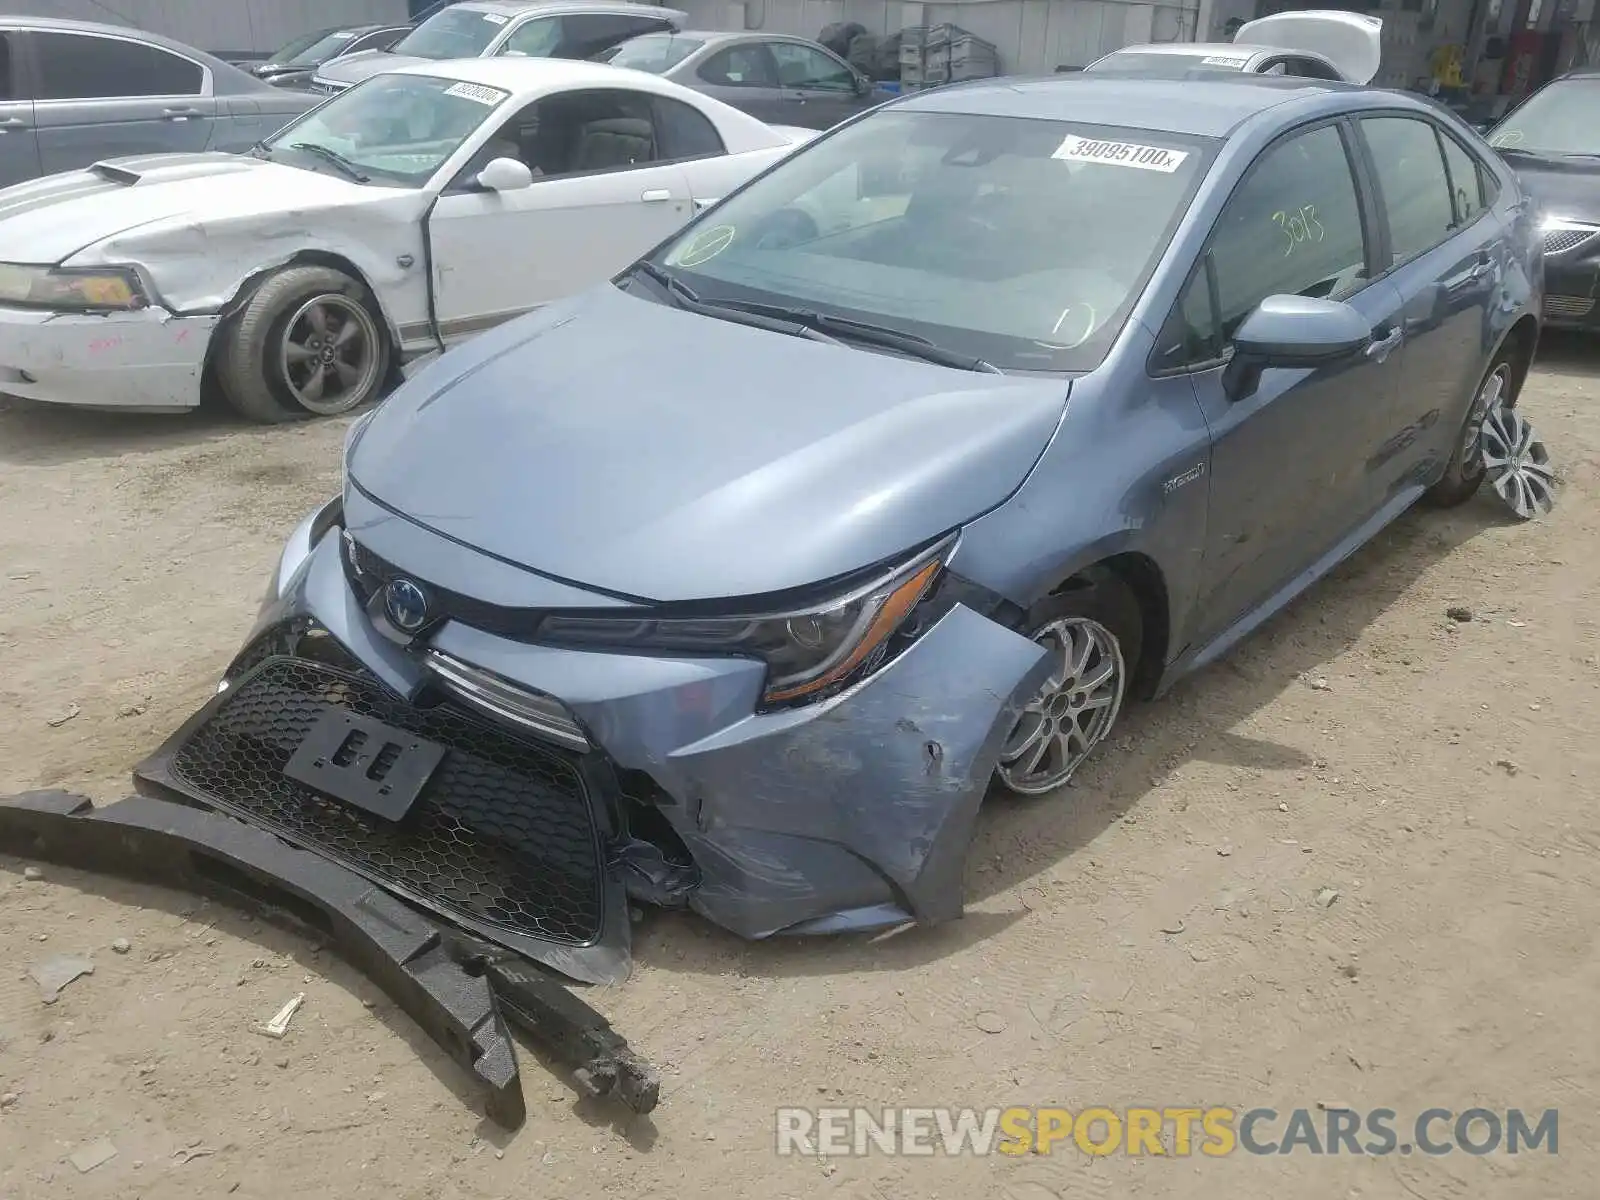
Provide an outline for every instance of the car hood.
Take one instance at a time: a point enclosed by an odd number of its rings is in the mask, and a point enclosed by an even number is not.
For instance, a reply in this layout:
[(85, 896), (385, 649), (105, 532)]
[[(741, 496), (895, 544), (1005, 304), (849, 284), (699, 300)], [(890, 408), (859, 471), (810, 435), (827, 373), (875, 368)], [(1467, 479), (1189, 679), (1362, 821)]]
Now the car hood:
[(345, 85), (352, 85), (384, 72), (432, 61), (423, 57), (404, 55), (383, 51), (361, 51), (338, 58), (324, 64), (316, 71), (315, 78)]
[(358, 202), (373, 191), (328, 175), (238, 155), (219, 153), (153, 155), (109, 160), (86, 169), (57, 174), (0, 190), (0, 262), (60, 263), (85, 248), (128, 231), (161, 223), (211, 228), (243, 217), (280, 215), (347, 202)]
[[(971, 373), (866, 350), (830, 345), (696, 315), (624, 293), (609, 284), (482, 336), (437, 360), (392, 395), (355, 439), (347, 463), (350, 481), (375, 501), (440, 534), (535, 572), (628, 597), (662, 602), (756, 596), (819, 583), (895, 556), (1002, 503), (1024, 480), (1059, 425), (1069, 384), (1063, 379)], [(470, 579), (450, 584), (470, 594)]]
[(1600, 224), (1600, 159), (1574, 158), (1520, 153), (1501, 147), (1501, 155), (1517, 175), (1525, 190), (1532, 195), (1542, 211), (1550, 216)]

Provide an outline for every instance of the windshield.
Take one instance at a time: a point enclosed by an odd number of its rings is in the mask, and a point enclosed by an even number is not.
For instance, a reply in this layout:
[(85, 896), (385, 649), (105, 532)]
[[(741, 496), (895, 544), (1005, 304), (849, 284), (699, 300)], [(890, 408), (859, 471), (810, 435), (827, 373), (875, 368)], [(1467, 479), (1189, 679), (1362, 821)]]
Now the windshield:
[(709, 303), (739, 301), (791, 307), (887, 326), (1009, 370), (1088, 370), (1104, 357), (1194, 192), (1212, 152), (1213, 141), (1163, 133), (1000, 116), (890, 111), (857, 122), (803, 150), (699, 220), (665, 249), (657, 262)]
[(441, 11), (412, 30), (391, 49), (393, 53), (437, 60), (480, 57), (507, 24), (507, 18), (500, 14), (474, 11), (453, 7)]
[(300, 36), (283, 45), (266, 60), (267, 64), (276, 65), (287, 64), (311, 46), (336, 31), (332, 29), (321, 29)]
[(331, 153), (373, 183), (415, 187), (425, 183), (510, 94), (498, 88), (422, 75), (392, 74), (375, 76), (330, 99), (275, 135), (264, 144), (270, 157), (314, 169), (352, 176), (351, 170), (340, 170), (323, 151)]
[(1509, 115), (1488, 137), (1490, 144), (1501, 149), (1534, 154), (1567, 155), (1600, 155), (1600, 79), (1572, 79), (1553, 83), (1537, 93)]
[(341, 30), (329, 33), (291, 56), (274, 59), (276, 65), (303, 66), (317, 66), (341, 53), (358, 34), (354, 30)]
[(600, 60), (617, 66), (658, 74), (666, 72), (705, 44), (701, 40), (669, 34), (654, 34), (636, 37), (598, 56)]
[(1203, 55), (1179, 53), (1148, 53), (1131, 51), (1114, 53), (1091, 65), (1087, 70), (1098, 73), (1122, 72), (1176, 79), (1185, 78), (1198, 71), (1241, 72), (1250, 59), (1246, 55)]

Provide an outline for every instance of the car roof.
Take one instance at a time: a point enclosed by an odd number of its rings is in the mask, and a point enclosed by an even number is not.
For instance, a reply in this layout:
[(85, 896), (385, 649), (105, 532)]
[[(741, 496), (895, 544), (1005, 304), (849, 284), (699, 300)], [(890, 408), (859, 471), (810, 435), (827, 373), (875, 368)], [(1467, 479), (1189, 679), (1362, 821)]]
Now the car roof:
[(487, 58), (425, 61), (396, 68), (391, 74), (420, 75), (486, 85), (517, 93), (549, 87), (618, 85), (631, 80), (660, 91), (661, 76), (591, 61), (540, 57), (498, 56)]
[(247, 90), (274, 90), (270, 84), (262, 83), (233, 65), (191, 45), (160, 34), (126, 25), (10, 13), (0, 14), (0, 28), (108, 35), (143, 42), (166, 49), (202, 64), (212, 72), (214, 83), (219, 94), (235, 94), (241, 85), (247, 85)]
[(1177, 80), (1126, 75), (1077, 72), (1034, 79), (1000, 79), (965, 82), (911, 95), (891, 103), (895, 108), (1062, 120), (1208, 137), (1224, 137), (1252, 116), (1309, 94), (1368, 91), (1354, 85), (1330, 81), (1259, 75), (1212, 74)]
[(1120, 53), (1161, 54), (1180, 56), (1226, 56), (1232, 58), (1251, 58), (1269, 48), (1252, 45), (1242, 45), (1235, 43), (1185, 43), (1151, 43), (1126, 45), (1108, 53), (1105, 57), (1112, 57)]
[(645, 3), (634, 3), (629, 0), (462, 0), (440, 12), (458, 10), (516, 15), (533, 9), (550, 10), (574, 10), (599, 11), (629, 15), (641, 14), (645, 15), (668, 14), (676, 11)]
[(783, 41), (818, 45), (815, 41), (802, 35), (778, 33), (756, 30), (735, 31), (699, 29), (685, 29), (675, 33), (666, 31), (640, 36), (672, 36), (698, 39), (708, 44), (756, 40)]

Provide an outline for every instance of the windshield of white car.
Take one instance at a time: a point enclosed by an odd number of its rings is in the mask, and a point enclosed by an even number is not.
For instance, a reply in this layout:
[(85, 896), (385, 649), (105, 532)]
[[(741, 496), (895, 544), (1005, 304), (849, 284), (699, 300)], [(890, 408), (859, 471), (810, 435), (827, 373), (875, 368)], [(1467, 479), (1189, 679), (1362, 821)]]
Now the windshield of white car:
[(274, 65), (311, 67), (319, 65), (340, 54), (357, 35), (355, 30), (340, 30), (329, 33), (293, 55), (274, 59)]
[(1214, 140), (1154, 131), (998, 116), (888, 110), (844, 128), (799, 152), (697, 221), (651, 261), (708, 305), (760, 305), (875, 325), (923, 339), (941, 350), (1016, 371), (1090, 370), (1104, 358), (1188, 206), (1214, 152)]
[(704, 45), (702, 40), (670, 34), (651, 34), (636, 37), (598, 56), (602, 60), (616, 66), (658, 74), (668, 71)]
[(436, 60), (479, 57), (506, 26), (506, 18), (502, 15), (451, 7), (441, 11), (418, 26), (393, 46), (392, 53)]
[(1502, 150), (1539, 155), (1592, 157), (1600, 154), (1600, 78), (1563, 80), (1551, 84), (1533, 96), (1508, 116), (1488, 137), (1490, 144)]
[(279, 48), (265, 62), (269, 65), (286, 65), (295, 59), (311, 46), (319, 42), (336, 30), (329, 28), (310, 32), (292, 40)]
[(276, 160), (346, 177), (367, 176), (361, 182), (417, 188), (426, 182), (511, 94), (501, 89), (426, 75), (386, 74), (372, 77), (320, 105), (262, 144), (263, 151)]

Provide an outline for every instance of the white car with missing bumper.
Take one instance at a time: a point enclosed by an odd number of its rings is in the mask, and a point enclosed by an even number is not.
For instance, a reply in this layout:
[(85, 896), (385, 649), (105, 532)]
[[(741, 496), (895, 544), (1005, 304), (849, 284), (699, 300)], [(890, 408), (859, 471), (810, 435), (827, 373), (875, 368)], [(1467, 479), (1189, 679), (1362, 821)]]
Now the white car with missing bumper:
[(198, 154), (115, 160), (0, 191), (0, 392), (40, 401), (123, 410), (170, 411), (194, 408), (213, 384), (240, 413), (266, 423), (348, 411), (376, 397), (402, 364), (606, 278), (670, 234), (696, 211), (781, 157), (813, 132), (773, 128), (708, 97), (647, 74), (591, 63), (531, 58), (421, 64), (375, 77), (327, 101), (246, 155)]

